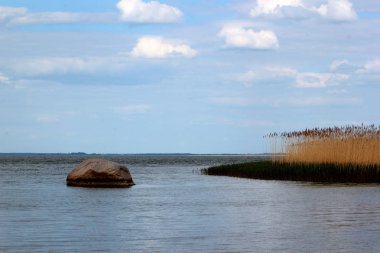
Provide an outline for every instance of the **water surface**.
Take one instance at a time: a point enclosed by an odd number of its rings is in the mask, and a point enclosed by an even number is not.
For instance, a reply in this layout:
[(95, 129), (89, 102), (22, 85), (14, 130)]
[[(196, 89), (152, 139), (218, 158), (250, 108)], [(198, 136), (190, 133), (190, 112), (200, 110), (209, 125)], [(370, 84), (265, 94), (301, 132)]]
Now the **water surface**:
[(371, 252), (377, 252), (380, 247), (380, 185), (325, 185), (295, 182), (269, 181), (207, 176), (195, 172), (199, 169), (211, 165), (235, 162), (250, 161), (263, 158), (252, 156), (107, 156), (102, 157), (124, 164), (129, 167), (136, 185), (127, 189), (95, 189), (67, 187), (65, 183), (66, 176), (74, 166), (90, 156), (44, 155), (28, 156), (0, 156), (0, 252), (197, 252)]

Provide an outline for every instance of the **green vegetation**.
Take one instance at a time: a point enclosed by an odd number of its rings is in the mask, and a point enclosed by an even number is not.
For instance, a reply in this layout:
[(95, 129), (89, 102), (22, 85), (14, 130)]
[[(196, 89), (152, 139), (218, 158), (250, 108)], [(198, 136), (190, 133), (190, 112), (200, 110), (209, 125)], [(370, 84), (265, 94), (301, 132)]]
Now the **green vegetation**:
[(334, 164), (296, 164), (267, 161), (254, 162), (237, 164), (230, 164), (211, 167), (201, 170), (202, 174), (220, 176), (227, 176), (256, 179), (277, 180), (308, 181), (317, 182), (368, 183), (380, 183), (380, 166), (369, 166), (364, 169), (360, 166), (356, 165), (348, 165), (342, 166)]

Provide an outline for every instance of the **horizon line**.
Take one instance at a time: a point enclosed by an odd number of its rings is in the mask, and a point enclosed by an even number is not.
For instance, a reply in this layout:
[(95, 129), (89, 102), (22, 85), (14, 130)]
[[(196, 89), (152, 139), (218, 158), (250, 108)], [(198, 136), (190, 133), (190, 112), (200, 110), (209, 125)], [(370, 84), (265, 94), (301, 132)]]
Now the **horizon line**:
[(0, 155), (78, 155), (76, 156), (84, 155), (82, 156), (89, 155), (275, 155), (275, 153), (265, 153), (267, 152), (261, 153), (153, 153), (155, 152), (151, 153), (150, 152), (146, 153), (97, 153), (75, 152), (48, 152), (50, 153), (42, 152), (0, 152)]

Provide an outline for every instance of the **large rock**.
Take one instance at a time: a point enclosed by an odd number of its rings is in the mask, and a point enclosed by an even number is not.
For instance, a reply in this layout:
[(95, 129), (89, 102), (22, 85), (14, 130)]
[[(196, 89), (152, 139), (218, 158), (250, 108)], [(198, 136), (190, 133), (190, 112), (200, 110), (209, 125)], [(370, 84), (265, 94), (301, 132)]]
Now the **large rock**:
[(117, 163), (111, 161), (100, 159), (90, 159), (84, 161), (75, 167), (68, 175), (66, 181), (68, 186), (95, 187), (129, 187), (135, 184), (134, 183), (127, 167)]

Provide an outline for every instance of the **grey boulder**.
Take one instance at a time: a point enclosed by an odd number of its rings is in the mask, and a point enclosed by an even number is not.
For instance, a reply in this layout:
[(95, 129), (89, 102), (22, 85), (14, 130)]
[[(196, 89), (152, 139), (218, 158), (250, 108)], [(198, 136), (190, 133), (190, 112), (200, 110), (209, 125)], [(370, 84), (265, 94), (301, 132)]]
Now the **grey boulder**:
[(100, 159), (89, 159), (84, 161), (75, 167), (68, 175), (66, 181), (68, 186), (93, 187), (129, 187), (134, 185), (131, 175), (127, 167), (117, 163), (111, 161)]

